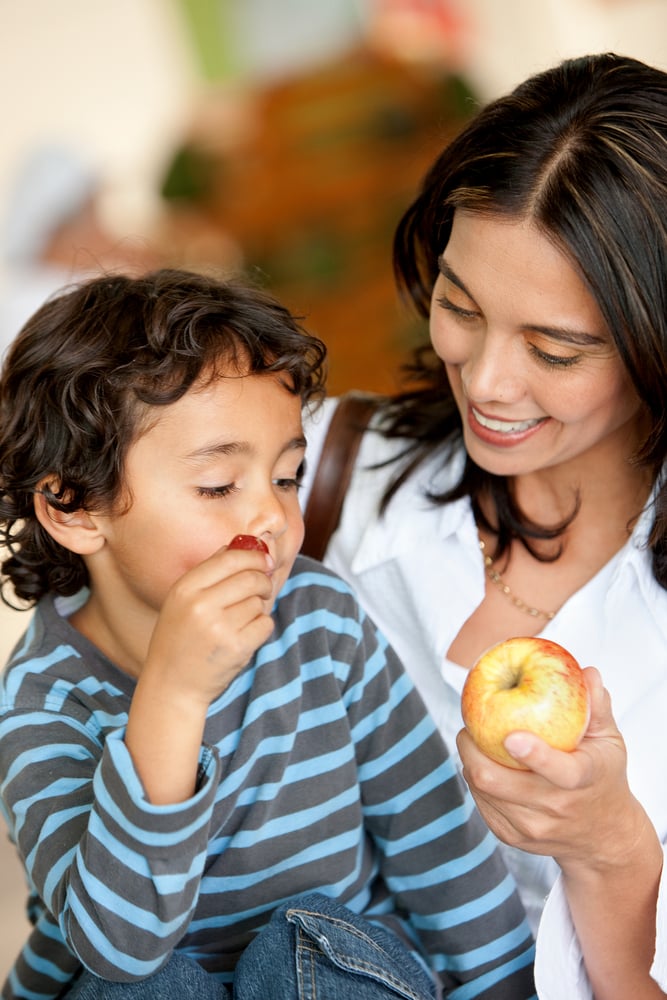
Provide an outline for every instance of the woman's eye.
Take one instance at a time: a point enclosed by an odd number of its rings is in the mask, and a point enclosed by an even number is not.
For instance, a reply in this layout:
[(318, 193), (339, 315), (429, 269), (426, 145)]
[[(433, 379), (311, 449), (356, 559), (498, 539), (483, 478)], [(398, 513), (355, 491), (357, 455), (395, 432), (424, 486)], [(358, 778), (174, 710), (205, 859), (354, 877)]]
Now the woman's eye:
[(529, 348), (532, 354), (542, 363), (550, 367), (569, 367), (577, 363), (579, 359), (579, 355), (563, 356), (550, 354), (542, 350), (533, 344), (529, 344)]
[(197, 494), (202, 497), (211, 498), (220, 498), (225, 497), (236, 491), (236, 488), (234, 484), (228, 484), (214, 487), (197, 487)]
[(458, 318), (464, 320), (471, 320), (479, 318), (479, 313), (474, 310), (468, 310), (456, 305), (444, 295), (437, 300), (439, 306), (456, 316)]

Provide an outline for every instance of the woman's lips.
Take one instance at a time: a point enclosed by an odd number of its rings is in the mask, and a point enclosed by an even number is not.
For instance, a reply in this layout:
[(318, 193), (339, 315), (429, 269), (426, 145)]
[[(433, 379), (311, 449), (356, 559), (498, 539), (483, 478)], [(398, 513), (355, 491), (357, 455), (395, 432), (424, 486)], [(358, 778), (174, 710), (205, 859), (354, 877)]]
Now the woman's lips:
[(477, 437), (489, 444), (508, 447), (516, 445), (532, 435), (541, 427), (548, 418), (544, 417), (521, 420), (504, 420), (486, 415), (469, 404), (468, 409), (468, 423), (470, 428)]

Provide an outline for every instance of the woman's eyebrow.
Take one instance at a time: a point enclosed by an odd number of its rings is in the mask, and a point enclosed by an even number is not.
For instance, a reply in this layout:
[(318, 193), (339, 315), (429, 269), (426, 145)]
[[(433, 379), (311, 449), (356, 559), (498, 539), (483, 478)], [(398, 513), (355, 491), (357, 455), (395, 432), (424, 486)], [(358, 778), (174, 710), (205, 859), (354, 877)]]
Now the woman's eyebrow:
[(552, 339), (575, 346), (597, 346), (608, 343), (605, 337), (585, 331), (568, 327), (553, 326), (545, 326), (534, 324), (525, 324), (524, 329), (529, 332), (533, 332), (540, 333)]
[[(604, 336), (586, 331), (563, 326), (549, 326), (527, 323), (522, 328), (528, 332), (540, 333), (553, 339), (576, 346), (598, 346), (607, 342)], [(472, 302), (476, 302), (475, 298), (467, 288), (463, 282), (447, 262), (442, 254), (438, 258), (438, 266), (441, 274), (449, 281), (463, 292)]]
[(442, 253), (438, 258), (438, 268), (443, 276), (462, 291), (471, 301), (475, 301), (474, 297), (469, 291), (463, 282), (456, 273), (450, 266), (444, 258)]

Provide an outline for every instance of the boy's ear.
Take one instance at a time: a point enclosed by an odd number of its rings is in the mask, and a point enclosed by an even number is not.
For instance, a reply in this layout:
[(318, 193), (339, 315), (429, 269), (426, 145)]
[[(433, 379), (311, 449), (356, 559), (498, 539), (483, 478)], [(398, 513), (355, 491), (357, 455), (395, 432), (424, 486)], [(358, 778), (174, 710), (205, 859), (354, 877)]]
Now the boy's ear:
[(52, 479), (46, 479), (38, 485), (34, 498), (34, 507), (37, 518), (44, 529), (50, 534), (52, 538), (65, 548), (80, 555), (89, 555), (98, 551), (104, 544), (105, 540), (95, 517), (84, 510), (65, 512), (59, 510), (50, 504), (44, 491), (57, 492), (57, 486)]

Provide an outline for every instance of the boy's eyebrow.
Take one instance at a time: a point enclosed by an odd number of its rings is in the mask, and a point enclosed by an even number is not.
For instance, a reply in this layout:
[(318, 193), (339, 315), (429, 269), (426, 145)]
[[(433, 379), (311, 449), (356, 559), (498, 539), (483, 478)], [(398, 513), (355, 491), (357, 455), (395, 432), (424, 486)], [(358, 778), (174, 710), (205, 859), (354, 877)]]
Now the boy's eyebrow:
[[(235, 441), (231, 442), (217, 441), (202, 446), (184, 456), (184, 460), (196, 462), (204, 461), (222, 456), (247, 453), (252, 450), (251, 443), (244, 441)], [(307, 442), (305, 436), (299, 435), (289, 440), (281, 450), (281, 454), (294, 450), (305, 449)]]
[[(574, 328), (557, 326), (547, 326), (535, 324), (525, 324), (521, 327), (528, 332), (532, 331), (537, 333), (541, 333), (555, 340), (576, 346), (597, 346), (607, 343), (607, 339), (603, 336)], [(442, 254), (438, 258), (438, 267), (443, 276), (462, 291), (473, 303), (477, 301), (456, 273), (446, 261)]]

